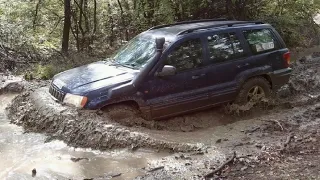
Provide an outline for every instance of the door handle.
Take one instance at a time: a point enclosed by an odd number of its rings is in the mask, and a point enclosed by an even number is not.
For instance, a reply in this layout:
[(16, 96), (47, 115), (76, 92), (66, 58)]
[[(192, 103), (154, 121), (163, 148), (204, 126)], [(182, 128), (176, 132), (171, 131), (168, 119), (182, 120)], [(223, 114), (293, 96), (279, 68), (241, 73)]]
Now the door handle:
[(206, 74), (199, 74), (201, 75), (196, 75), (192, 76), (193, 81), (194, 80), (202, 78), (206, 76)]
[(244, 63), (246, 64), (239, 65), (236, 67), (241, 68), (246, 67), (251, 65), (249, 64), (251, 63)]

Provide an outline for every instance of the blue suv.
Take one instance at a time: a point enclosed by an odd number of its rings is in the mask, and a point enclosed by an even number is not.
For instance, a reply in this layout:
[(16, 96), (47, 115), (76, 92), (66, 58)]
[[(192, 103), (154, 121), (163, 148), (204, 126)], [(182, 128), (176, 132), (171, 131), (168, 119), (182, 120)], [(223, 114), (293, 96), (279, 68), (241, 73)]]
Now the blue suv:
[(166, 25), (156, 26), (138, 35), (121, 48), (111, 57), (104, 61), (97, 62), (69, 70), (56, 75), (52, 81), (49, 91), (52, 96), (61, 102), (81, 108), (94, 110), (106, 107), (117, 107), (121, 116), (122, 110), (130, 111), (135, 107), (145, 117), (149, 119), (160, 119), (231, 102), (242, 104), (246, 103), (256, 97), (267, 97), (274, 91), (288, 82), (292, 70), (289, 66), (290, 60), (290, 53), (281, 37), (271, 25), (262, 22), (240, 21), (231, 21), (224, 19), (189, 21)]

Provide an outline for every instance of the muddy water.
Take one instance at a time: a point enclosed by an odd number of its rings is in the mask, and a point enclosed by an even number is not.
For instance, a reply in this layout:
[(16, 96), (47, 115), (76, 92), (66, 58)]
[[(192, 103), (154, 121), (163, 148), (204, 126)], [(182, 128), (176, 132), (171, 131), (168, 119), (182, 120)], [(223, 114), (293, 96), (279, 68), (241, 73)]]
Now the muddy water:
[[(134, 153), (128, 152), (126, 150), (106, 152), (92, 151), (88, 149), (77, 149), (68, 147), (67, 145), (60, 141), (45, 142), (46, 137), (44, 135), (31, 133), (24, 133), (23, 129), (15, 125), (10, 124), (5, 115), (4, 110), (6, 105), (13, 99), (15, 95), (9, 95), (0, 95), (0, 175), (0, 179), (11, 179), (16, 180), (25, 179), (73, 179), (96, 178), (96, 177), (122, 173), (122, 176), (113, 179), (131, 179), (139, 175), (143, 174), (141, 168), (146, 167), (148, 163), (156, 159), (158, 159), (166, 155), (143, 150)], [(32, 169), (37, 169), (37, 174), (35, 178), (31, 176)], [(86, 158), (82, 160), (74, 163), (70, 158)]]

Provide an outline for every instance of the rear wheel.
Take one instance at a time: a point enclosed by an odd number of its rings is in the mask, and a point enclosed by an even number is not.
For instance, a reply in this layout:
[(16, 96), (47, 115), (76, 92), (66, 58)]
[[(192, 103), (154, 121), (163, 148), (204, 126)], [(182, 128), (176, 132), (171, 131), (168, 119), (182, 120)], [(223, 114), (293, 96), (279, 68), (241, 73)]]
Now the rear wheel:
[(256, 77), (250, 79), (244, 83), (236, 99), (235, 103), (238, 104), (243, 105), (249, 102), (258, 102), (265, 98), (269, 98), (271, 94), (271, 89), (270, 84), (265, 78), (261, 77)]

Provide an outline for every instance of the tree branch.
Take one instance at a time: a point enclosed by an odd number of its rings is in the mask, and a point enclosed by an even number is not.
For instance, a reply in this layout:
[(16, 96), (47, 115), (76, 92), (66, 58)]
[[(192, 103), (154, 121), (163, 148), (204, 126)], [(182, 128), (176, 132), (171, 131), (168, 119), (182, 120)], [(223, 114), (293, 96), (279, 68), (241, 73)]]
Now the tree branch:
[(204, 176), (205, 179), (207, 179), (211, 178), (217, 173), (221, 171), (224, 167), (232, 162), (236, 157), (236, 153), (234, 150), (233, 155), (230, 159), (225, 162), (215, 170), (212, 172)]

